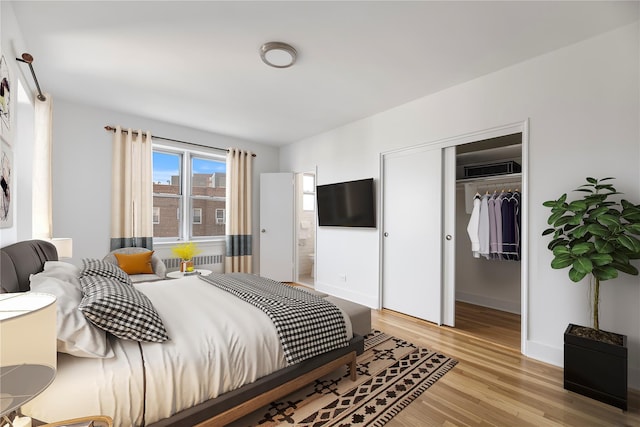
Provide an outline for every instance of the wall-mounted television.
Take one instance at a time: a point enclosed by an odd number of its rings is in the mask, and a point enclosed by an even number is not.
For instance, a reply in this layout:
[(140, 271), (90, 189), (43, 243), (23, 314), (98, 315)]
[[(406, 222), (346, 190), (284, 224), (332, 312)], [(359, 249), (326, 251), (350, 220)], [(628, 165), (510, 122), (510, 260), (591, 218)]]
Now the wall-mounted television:
[(316, 186), (318, 221), (318, 226), (355, 227), (376, 227), (376, 214), (374, 180), (370, 178), (366, 179)]

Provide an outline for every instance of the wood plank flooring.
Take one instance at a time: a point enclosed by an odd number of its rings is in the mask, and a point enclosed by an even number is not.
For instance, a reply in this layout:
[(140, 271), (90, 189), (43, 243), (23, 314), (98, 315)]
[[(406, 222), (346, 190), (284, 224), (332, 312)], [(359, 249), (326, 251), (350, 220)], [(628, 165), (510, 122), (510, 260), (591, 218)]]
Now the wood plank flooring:
[(462, 302), (456, 301), (455, 308), (456, 312), (455, 321), (455, 331), (461, 333), (478, 338), (485, 339), (496, 344), (505, 346), (509, 348), (517, 350), (521, 348), (521, 319), (520, 315)]
[(563, 369), (524, 357), (519, 352), (506, 345), (496, 345), (485, 339), (472, 337), (469, 333), (446, 327), (441, 327), (404, 315), (385, 310), (381, 311), (372, 310), (372, 327), (424, 347), (440, 351), (458, 360), (458, 365), (389, 422), (388, 427), (445, 426), (564, 426), (588, 427), (593, 426), (640, 426), (640, 391), (629, 391), (629, 410), (626, 412), (563, 389)]

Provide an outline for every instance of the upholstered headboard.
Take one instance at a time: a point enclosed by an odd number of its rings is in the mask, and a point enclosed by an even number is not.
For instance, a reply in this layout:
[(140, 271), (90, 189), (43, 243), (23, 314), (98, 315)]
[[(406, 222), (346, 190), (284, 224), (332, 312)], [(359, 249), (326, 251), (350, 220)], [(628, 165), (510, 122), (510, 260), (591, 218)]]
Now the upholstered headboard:
[(13, 244), (0, 249), (0, 293), (23, 292), (28, 291), (30, 287), (29, 279), (31, 274), (35, 274), (42, 271), (46, 261), (54, 261), (59, 260), (55, 246), (50, 242), (39, 240), (29, 240)]

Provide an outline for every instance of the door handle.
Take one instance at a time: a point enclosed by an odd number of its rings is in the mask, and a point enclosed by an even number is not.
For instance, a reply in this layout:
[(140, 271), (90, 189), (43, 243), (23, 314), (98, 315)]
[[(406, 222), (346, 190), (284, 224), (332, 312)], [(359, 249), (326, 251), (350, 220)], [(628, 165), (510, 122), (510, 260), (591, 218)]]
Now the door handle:
[(263, 233), (266, 233), (266, 229), (261, 229), (262, 234)]
[(445, 236), (446, 240), (451, 240), (452, 238), (452, 236), (448, 234), (448, 235)]
[(389, 233), (388, 232), (384, 232), (383, 236), (386, 237), (390, 236), (389, 235)]

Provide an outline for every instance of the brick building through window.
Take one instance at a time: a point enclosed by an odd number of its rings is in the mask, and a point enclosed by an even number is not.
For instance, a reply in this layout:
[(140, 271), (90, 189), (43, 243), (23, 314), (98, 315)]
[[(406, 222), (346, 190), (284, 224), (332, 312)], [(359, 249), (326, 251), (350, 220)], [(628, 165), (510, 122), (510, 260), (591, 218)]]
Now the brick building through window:
[[(195, 238), (225, 236), (226, 202), (226, 173), (222, 172), (206, 173), (198, 173), (196, 160), (205, 165), (210, 164), (218, 169), (225, 169), (225, 163), (218, 159), (192, 155), (188, 152), (180, 153), (164, 152), (154, 150), (153, 216), (153, 237), (165, 240), (188, 240)], [(161, 161), (167, 162), (178, 171), (162, 180), (158, 178)], [(183, 156), (189, 156), (185, 166), (183, 166)], [(185, 225), (181, 220), (184, 215), (188, 221)], [(185, 183), (185, 176), (191, 178)]]

